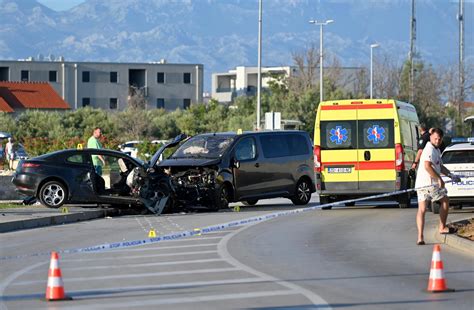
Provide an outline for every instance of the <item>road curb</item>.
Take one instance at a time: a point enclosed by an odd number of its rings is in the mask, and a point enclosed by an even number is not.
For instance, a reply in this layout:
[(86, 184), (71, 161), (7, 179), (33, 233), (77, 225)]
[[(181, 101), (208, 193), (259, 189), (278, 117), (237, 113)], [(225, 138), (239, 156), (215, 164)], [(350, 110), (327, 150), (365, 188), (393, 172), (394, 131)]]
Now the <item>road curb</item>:
[(66, 214), (57, 215), (51, 216), (47, 216), (39, 218), (31, 219), (26, 219), (1, 223), (0, 224), (0, 233), (12, 232), (13, 231), (43, 227), (55, 225), (59, 225), (83, 221), (100, 218), (103, 218), (107, 216), (117, 215), (118, 211), (114, 209), (102, 209), (104, 210), (83, 211)]
[[(472, 255), (474, 255), (474, 242), (469, 240), (465, 238), (460, 237), (454, 234), (443, 235), (439, 233), (438, 233), (437, 229), (435, 229), (434, 236), (435, 239), (439, 242), (447, 245), (456, 249)], [(458, 223), (470, 218), (470, 217), (465, 219), (457, 221), (451, 223)]]

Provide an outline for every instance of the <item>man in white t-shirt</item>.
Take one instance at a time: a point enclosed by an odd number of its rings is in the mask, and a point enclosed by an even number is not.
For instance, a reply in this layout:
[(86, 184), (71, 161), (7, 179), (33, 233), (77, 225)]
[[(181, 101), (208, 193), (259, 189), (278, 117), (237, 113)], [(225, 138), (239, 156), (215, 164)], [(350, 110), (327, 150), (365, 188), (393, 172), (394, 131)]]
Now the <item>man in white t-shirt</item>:
[(443, 136), (443, 132), (440, 128), (435, 128), (431, 131), (430, 140), (423, 150), (421, 156), (415, 184), (415, 188), (426, 187), (417, 191), (418, 201), (418, 210), (416, 219), (418, 231), (417, 245), (421, 245), (425, 244), (423, 234), (426, 209), (430, 201), (440, 201), (440, 212), (439, 233), (444, 234), (449, 233), (449, 229), (446, 224), (449, 206), (449, 201), (444, 182), (441, 177), (441, 173), (447, 176), (451, 177), (450, 171), (443, 165), (439, 148), (442, 142)]

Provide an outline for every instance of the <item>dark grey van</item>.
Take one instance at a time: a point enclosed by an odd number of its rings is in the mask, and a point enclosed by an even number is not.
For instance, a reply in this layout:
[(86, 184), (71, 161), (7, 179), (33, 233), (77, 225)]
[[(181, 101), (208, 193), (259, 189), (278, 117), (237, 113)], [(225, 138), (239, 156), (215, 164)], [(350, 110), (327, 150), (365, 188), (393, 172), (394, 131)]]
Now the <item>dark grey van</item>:
[(157, 165), (170, 177), (176, 195), (175, 199), (185, 205), (201, 205), (213, 209), (219, 209), (228, 207), (229, 202), (243, 201), (246, 205), (255, 205), (259, 199), (282, 197), (289, 198), (295, 205), (305, 205), (310, 201), (311, 195), (315, 190), (312, 144), (308, 134), (303, 131), (265, 131), (261, 132), (246, 132), (239, 134), (233, 132), (202, 134), (194, 136), (179, 146), (173, 154)]

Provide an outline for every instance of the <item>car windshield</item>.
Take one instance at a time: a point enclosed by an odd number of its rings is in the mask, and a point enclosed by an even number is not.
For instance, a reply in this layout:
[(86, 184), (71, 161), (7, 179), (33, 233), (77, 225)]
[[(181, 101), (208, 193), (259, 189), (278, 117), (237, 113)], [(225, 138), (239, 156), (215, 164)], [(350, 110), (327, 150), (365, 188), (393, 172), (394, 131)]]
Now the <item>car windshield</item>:
[(474, 150), (460, 150), (456, 151), (448, 151), (443, 153), (442, 158), (443, 164), (459, 164), (474, 163)]
[(170, 158), (194, 158), (198, 157), (207, 158), (217, 158), (221, 157), (233, 141), (233, 137), (225, 136), (221, 136), (208, 135), (204, 136), (196, 136), (190, 139), (178, 148)]

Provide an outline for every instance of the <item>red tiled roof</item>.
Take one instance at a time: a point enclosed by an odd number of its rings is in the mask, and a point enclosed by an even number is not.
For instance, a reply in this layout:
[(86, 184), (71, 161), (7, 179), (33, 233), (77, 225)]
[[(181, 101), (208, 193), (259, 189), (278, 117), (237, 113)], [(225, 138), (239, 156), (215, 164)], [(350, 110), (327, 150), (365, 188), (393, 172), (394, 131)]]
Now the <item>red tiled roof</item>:
[(14, 111), (2, 97), (0, 97), (0, 110), (1, 112), (5, 112), (9, 113), (14, 112)]
[(13, 110), (18, 109), (70, 109), (69, 105), (58, 95), (49, 83), (45, 82), (16, 82), (0, 81), (0, 95)]

